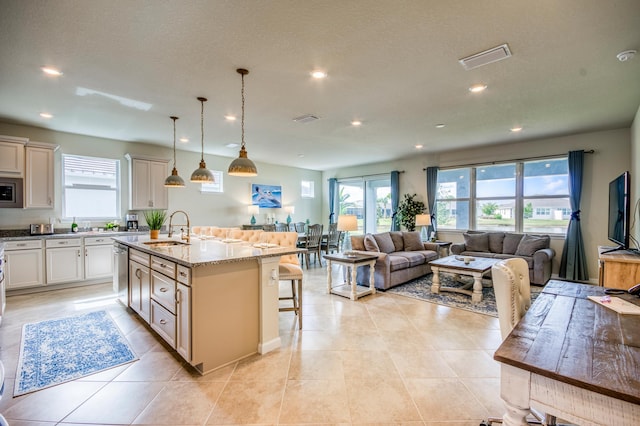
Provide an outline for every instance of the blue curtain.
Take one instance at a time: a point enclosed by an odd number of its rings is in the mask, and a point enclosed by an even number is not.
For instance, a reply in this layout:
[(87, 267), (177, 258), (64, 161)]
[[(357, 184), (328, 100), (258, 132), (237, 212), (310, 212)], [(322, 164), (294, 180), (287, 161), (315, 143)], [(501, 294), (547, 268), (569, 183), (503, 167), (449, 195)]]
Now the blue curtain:
[(427, 231), (428, 231), (427, 235), (430, 236), (432, 231), (436, 231), (436, 216), (435, 203), (437, 187), (437, 181), (438, 167), (428, 167), (426, 170), (426, 179), (427, 199), (427, 203), (431, 218), (432, 225), (428, 227)]
[(587, 269), (586, 258), (580, 223), (580, 204), (583, 174), (584, 150), (569, 152), (568, 160), (570, 205), (572, 210), (571, 217), (568, 227), (560, 265), (559, 276), (570, 280), (583, 281), (590, 279)]
[(329, 224), (338, 222), (335, 216), (336, 195), (337, 191), (337, 178), (329, 178), (329, 208), (330, 212), (329, 219)]
[(399, 204), (399, 171), (392, 171), (390, 176), (391, 194), (391, 206), (392, 212), (391, 231), (400, 231), (400, 226), (396, 217)]

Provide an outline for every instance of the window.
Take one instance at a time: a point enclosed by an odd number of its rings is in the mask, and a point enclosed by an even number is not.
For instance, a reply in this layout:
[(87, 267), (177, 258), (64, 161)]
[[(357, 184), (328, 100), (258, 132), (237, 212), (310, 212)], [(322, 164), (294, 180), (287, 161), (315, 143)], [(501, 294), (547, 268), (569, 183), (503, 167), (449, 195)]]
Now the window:
[(566, 157), (501, 164), (440, 170), (438, 176), (436, 200), (437, 222), (438, 229), (453, 229), (498, 230), (535, 233), (564, 234), (571, 214), (568, 185), (568, 165)]
[(308, 181), (302, 180), (301, 183), (301, 197), (304, 198), (313, 198), (315, 197), (314, 186), (314, 181)]
[(63, 168), (63, 213), (66, 218), (109, 219), (116, 219), (120, 217), (120, 160), (68, 155), (62, 155)]
[(201, 193), (223, 193), (223, 171), (209, 170), (213, 175), (214, 179), (214, 183), (201, 183)]
[(358, 231), (354, 231), (353, 234), (370, 233), (375, 233), (389, 231), (391, 227), (391, 189), (390, 178), (386, 176), (371, 177), (354, 179), (346, 179), (338, 182), (338, 192), (339, 200), (338, 209), (339, 215), (348, 214), (356, 215), (358, 219)]

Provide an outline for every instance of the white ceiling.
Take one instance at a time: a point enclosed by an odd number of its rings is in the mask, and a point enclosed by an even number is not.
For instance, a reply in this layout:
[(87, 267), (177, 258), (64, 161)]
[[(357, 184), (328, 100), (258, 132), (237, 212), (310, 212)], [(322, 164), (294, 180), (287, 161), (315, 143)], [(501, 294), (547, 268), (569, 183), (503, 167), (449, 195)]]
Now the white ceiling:
[[(100, 137), (170, 146), (172, 142), (172, 115), (178, 115), (177, 134), (192, 140), (178, 148), (200, 152), (200, 105), (196, 97), (205, 95), (205, 153), (235, 157), (238, 149), (224, 147), (230, 142), (240, 143), (240, 122), (231, 123), (222, 118), (226, 113), (241, 114), (240, 77), (235, 71), (239, 66), (251, 70), (246, 79), (246, 145), (251, 160), (320, 170), (397, 159), (416, 155), (415, 144), (423, 144), (422, 153), (599, 130), (629, 127), (640, 103), (640, 54), (628, 62), (618, 62), (615, 54), (628, 49), (640, 50), (640, 0), (449, 0), (209, 0), (195, 1), (161, 0), (57, 1), (0, 0), (0, 121)], [(465, 72), (458, 59), (507, 42), (514, 57)], [(46, 77), (39, 68), (46, 65), (60, 68), (65, 74), (57, 78)], [(146, 112), (126, 105), (118, 97), (152, 105)], [(328, 79), (315, 81), (308, 74), (316, 68), (328, 71)], [(291, 120), (306, 113), (321, 119), (304, 125)], [(482, 81), (489, 89), (477, 96), (466, 88)], [(525, 128), (519, 135), (508, 132), (516, 124)], [(38, 116), (43, 110), (54, 115), (49, 121)], [(359, 128), (350, 125), (351, 119), (363, 120)]]

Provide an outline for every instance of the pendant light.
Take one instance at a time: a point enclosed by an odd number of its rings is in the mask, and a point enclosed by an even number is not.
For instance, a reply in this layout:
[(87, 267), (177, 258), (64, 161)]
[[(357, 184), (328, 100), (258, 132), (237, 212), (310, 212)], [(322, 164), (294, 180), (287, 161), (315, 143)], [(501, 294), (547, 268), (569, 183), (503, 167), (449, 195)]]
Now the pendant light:
[(197, 98), (201, 103), (201, 158), (198, 169), (193, 172), (190, 178), (190, 181), (196, 183), (214, 183), (215, 181), (212, 173), (207, 168), (204, 159), (204, 103), (208, 100), (202, 96)]
[(228, 174), (232, 176), (241, 176), (246, 177), (253, 176), (257, 176), (257, 169), (255, 165), (247, 156), (247, 152), (245, 148), (244, 131), (245, 100), (244, 89), (244, 76), (248, 74), (248, 70), (240, 68), (236, 71), (241, 75), (242, 81), (242, 105), (241, 134), (241, 148), (239, 152), (239, 157), (231, 163), (228, 169)]
[(170, 117), (173, 121), (173, 169), (171, 175), (166, 178), (164, 184), (165, 187), (185, 187), (184, 181), (179, 175), (176, 166), (176, 121), (179, 117), (172, 116)]

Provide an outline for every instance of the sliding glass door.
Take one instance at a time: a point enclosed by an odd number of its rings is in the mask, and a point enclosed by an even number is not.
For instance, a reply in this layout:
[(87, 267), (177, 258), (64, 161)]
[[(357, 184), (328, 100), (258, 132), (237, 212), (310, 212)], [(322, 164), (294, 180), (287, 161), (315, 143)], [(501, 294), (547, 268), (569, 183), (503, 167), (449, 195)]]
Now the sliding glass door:
[(351, 231), (351, 234), (374, 233), (389, 231), (391, 226), (391, 216), (390, 177), (385, 175), (353, 179), (338, 180), (338, 209), (339, 215), (350, 214), (356, 215), (358, 219), (358, 231)]

